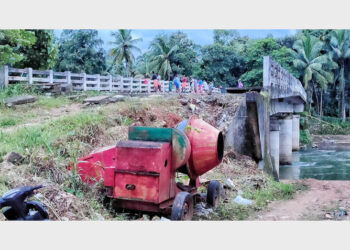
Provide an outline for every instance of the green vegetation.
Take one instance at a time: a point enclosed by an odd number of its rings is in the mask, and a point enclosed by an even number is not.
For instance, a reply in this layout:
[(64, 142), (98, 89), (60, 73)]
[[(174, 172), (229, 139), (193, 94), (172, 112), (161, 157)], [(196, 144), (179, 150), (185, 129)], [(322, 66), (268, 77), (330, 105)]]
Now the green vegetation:
[(312, 141), (311, 135), (308, 129), (304, 129), (306, 130), (300, 130), (300, 144), (309, 145), (313, 142)]
[(34, 88), (27, 84), (11, 84), (5, 89), (4, 90), (0, 90), (0, 101), (1, 107), (4, 103), (5, 99), (10, 97), (28, 94), (32, 94), (30, 95), (36, 94), (36, 92), (34, 89)]
[[(0, 137), (1, 143), (0, 148), (1, 156), (11, 151), (15, 151), (24, 154), (28, 151), (31, 152), (38, 147), (42, 148), (49, 153), (53, 153), (53, 149), (58, 153), (59, 149), (52, 144), (59, 139), (77, 137), (82, 137), (87, 136), (86, 133), (93, 132), (93, 126), (103, 121), (104, 116), (98, 113), (92, 113), (87, 112), (69, 116), (52, 121), (42, 125), (19, 128), (13, 132), (0, 132)], [(81, 138), (85, 140), (89, 138)]]
[(55, 71), (71, 71), (77, 73), (84, 72), (88, 74), (101, 74), (105, 73), (107, 67), (106, 64), (106, 52), (102, 47), (103, 41), (98, 36), (98, 30), (64, 30), (61, 35), (59, 42), (58, 51), (58, 55), (55, 67)]
[(36, 39), (35, 43), (31, 46), (23, 47), (23, 46), (19, 48), (19, 52), (24, 55), (25, 55), (23, 59), (15, 64), (14, 66), (18, 68), (25, 68), (29, 67), (35, 69), (45, 70), (50, 69), (55, 65), (57, 57), (58, 47), (57, 43), (54, 42), (54, 37), (53, 30), (28, 30), (28, 32), (33, 32)]
[(174, 56), (178, 49), (178, 45), (170, 45), (169, 40), (167, 36), (158, 36), (151, 44), (152, 52), (151, 52), (154, 56), (154, 57), (151, 63), (152, 63), (155, 70), (157, 72), (164, 78), (162, 79), (169, 79), (170, 75), (172, 72), (172, 64), (171, 57)]
[(4, 127), (13, 126), (17, 124), (18, 124), (18, 120), (16, 118), (10, 117), (0, 117), (0, 127)]
[(36, 106), (40, 106), (41, 107), (50, 109), (51, 108), (57, 108), (65, 105), (71, 103), (71, 101), (65, 97), (61, 97), (63, 96), (53, 98), (49, 97), (45, 97), (39, 96), (37, 101), (35, 104)]
[(117, 73), (123, 73), (123, 75), (130, 76), (131, 69), (135, 60), (133, 53), (133, 51), (142, 52), (135, 44), (143, 40), (139, 38), (137, 39), (133, 39), (131, 34), (131, 30), (122, 29), (116, 32), (112, 32), (112, 36), (114, 37), (115, 41), (109, 43), (117, 47), (115, 47), (110, 50), (110, 54), (112, 57), (112, 62), (110, 66), (110, 70), (114, 66), (118, 65), (123, 66), (120, 68), (125, 70)]
[(262, 86), (263, 74), (263, 56), (269, 55), (275, 60), (279, 63), (291, 73), (298, 77), (299, 72), (295, 70), (292, 66), (293, 56), (293, 51), (290, 49), (283, 46), (282, 48), (275, 39), (271, 38), (267, 38), (255, 42), (250, 46), (248, 47), (244, 57), (245, 59), (247, 71), (242, 75), (242, 81), (249, 86)]
[(350, 134), (350, 119), (348, 118), (343, 122), (342, 118), (330, 117), (325, 116), (323, 117), (319, 117), (311, 119), (311, 122), (312, 126), (310, 126), (310, 130), (313, 134), (338, 135), (345, 134), (343, 135)]
[(237, 204), (232, 201), (237, 194), (236, 192), (232, 194), (227, 198), (229, 199), (228, 203), (220, 203), (218, 207), (215, 212), (211, 218), (213, 220), (244, 220), (249, 218), (253, 219), (256, 212), (266, 208), (268, 204), (272, 201), (277, 200), (285, 200), (292, 199), (297, 192), (306, 190), (308, 188), (306, 186), (299, 184), (288, 184), (274, 181), (272, 178), (268, 178), (263, 188), (258, 189), (254, 189), (247, 187), (243, 190), (243, 197), (249, 199), (253, 201), (253, 205), (241, 205)]
[(21, 61), (26, 57), (21, 53), (21, 49), (30, 47), (36, 42), (36, 38), (34, 33), (30, 31), (20, 30), (0, 30), (0, 65), (13, 64)]

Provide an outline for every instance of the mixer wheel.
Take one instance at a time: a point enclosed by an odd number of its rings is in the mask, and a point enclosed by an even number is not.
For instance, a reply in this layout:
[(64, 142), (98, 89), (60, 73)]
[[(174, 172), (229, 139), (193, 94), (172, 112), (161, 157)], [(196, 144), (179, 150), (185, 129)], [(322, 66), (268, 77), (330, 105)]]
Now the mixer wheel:
[(219, 201), (220, 195), (221, 185), (219, 181), (213, 180), (214, 181), (210, 181), (207, 191), (207, 202), (210, 206), (215, 207), (217, 206)]
[(172, 207), (171, 218), (171, 220), (191, 220), (193, 215), (193, 199), (192, 195), (187, 192), (179, 192), (176, 196)]

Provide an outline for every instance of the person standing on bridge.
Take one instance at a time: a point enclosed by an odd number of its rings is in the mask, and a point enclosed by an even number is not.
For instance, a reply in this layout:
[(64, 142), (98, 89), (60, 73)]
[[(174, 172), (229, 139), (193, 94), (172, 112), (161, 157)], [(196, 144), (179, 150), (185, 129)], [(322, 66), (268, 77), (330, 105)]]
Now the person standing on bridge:
[(174, 76), (172, 73), (169, 78), (169, 93), (173, 92), (172, 91), (172, 87), (174, 78)]
[(205, 79), (203, 81), (203, 87), (205, 92), (208, 92), (209, 91), (209, 87)]
[(182, 84), (181, 85), (183, 94), (185, 91), (187, 83), (187, 79), (185, 75), (182, 80)]
[(159, 74), (157, 77), (158, 84), (157, 87), (160, 93), (161, 91), (161, 77)]
[(199, 92), (202, 93), (202, 89), (203, 81), (200, 79), (198, 82), (198, 84)]
[(197, 95), (198, 91), (198, 83), (197, 79), (193, 79), (193, 81), (194, 93), (196, 93)]
[(176, 76), (174, 80), (174, 83), (176, 88), (176, 92), (179, 93), (180, 91), (180, 81), (178, 76)]
[(238, 82), (237, 87), (239, 88), (243, 88), (243, 82), (242, 84), (241, 79), (238, 79)]

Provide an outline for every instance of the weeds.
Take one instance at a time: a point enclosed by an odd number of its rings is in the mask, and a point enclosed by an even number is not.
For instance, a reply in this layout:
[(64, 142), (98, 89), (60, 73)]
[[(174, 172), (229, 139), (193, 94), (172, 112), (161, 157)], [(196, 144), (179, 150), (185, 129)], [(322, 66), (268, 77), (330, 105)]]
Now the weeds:
[(34, 104), (37, 106), (48, 109), (55, 108), (57, 108), (68, 104), (72, 102), (65, 97), (54, 97), (56, 98), (48, 97), (39, 97), (36, 103)]
[(233, 202), (233, 200), (237, 194), (236, 192), (229, 194), (227, 198), (228, 202), (219, 204), (211, 218), (211, 220), (243, 220), (254, 217), (255, 212), (266, 208), (269, 202), (276, 200), (287, 200), (293, 198), (297, 191), (302, 191), (307, 189), (306, 185), (296, 184), (288, 184), (274, 181), (272, 178), (268, 177), (265, 184), (263, 188), (255, 189), (251, 187), (247, 186), (243, 188), (243, 197), (249, 199), (253, 200), (253, 205), (240, 205)]
[(310, 133), (308, 129), (304, 129), (306, 130), (300, 130), (300, 143), (306, 145), (310, 145), (312, 142), (312, 138)]
[(101, 115), (94, 113), (89, 112), (79, 114), (70, 116), (69, 116), (55, 120), (43, 125), (33, 126), (27, 128), (25, 127), (17, 129), (14, 133), (7, 132), (9, 133), (0, 132), (0, 141), (2, 142), (0, 145), (0, 152), (5, 152), (16, 151), (22, 154), (28, 152), (27, 151), (31, 152), (35, 147), (39, 147), (44, 148), (46, 152), (52, 152), (52, 143), (59, 139), (75, 135), (77, 131), (84, 130), (85, 127), (90, 125), (99, 123), (103, 121), (104, 117)]
[(326, 134), (331, 135), (346, 134), (350, 134), (350, 120), (348, 117), (345, 122), (342, 122), (341, 118), (331, 117), (312, 117), (311, 121), (310, 132), (313, 134), (321, 134), (319, 135)]
[(5, 118), (0, 118), (0, 127), (7, 127), (16, 125), (20, 119), (11, 117), (3, 117)]

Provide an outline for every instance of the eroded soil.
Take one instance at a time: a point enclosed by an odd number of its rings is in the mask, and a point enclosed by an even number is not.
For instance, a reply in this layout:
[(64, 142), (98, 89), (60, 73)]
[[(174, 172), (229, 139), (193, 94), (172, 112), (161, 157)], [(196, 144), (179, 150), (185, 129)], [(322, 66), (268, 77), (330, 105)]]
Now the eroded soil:
[[(308, 190), (302, 192), (296, 195), (294, 199), (285, 201), (275, 201), (268, 205), (267, 210), (259, 213), (250, 219), (255, 220), (321, 220), (325, 219), (334, 220), (350, 220), (349, 216), (343, 216), (339, 214), (340, 210), (350, 211), (350, 181), (326, 181), (311, 179), (304, 179), (292, 182), (298, 182), (308, 186)], [(282, 181), (291, 183), (292, 181)]]

